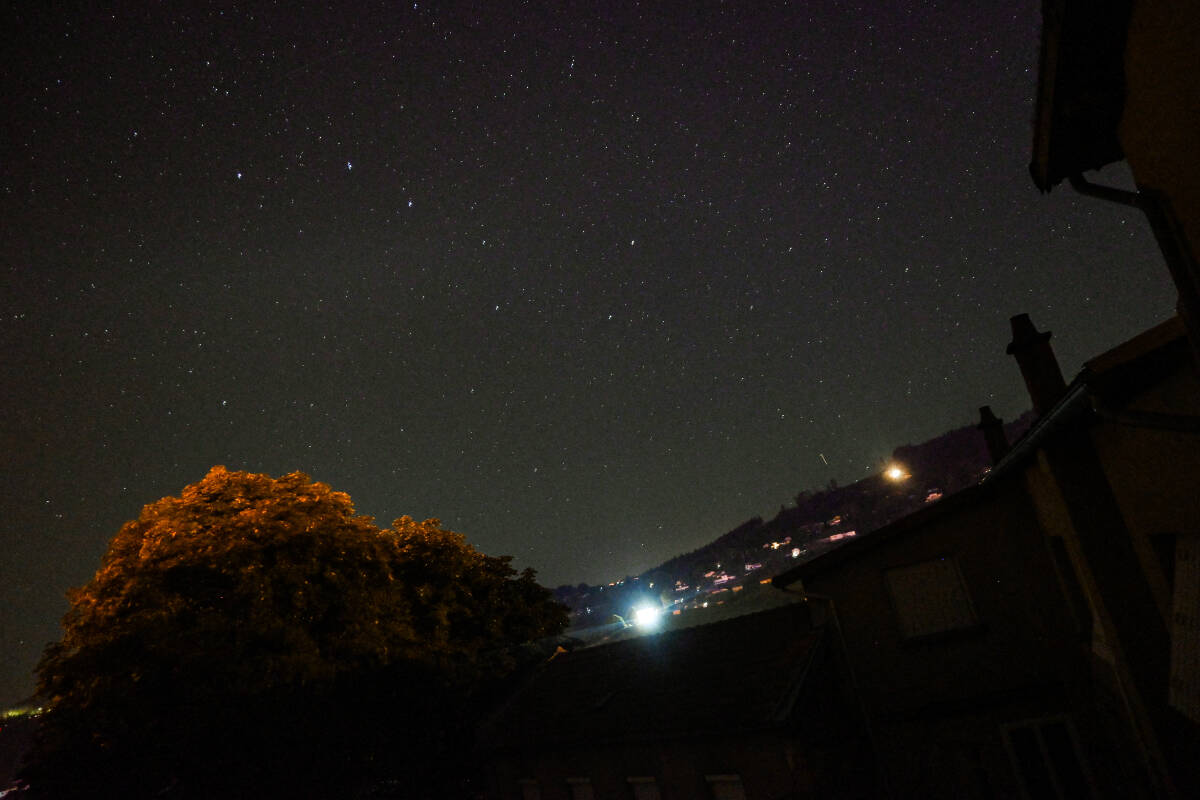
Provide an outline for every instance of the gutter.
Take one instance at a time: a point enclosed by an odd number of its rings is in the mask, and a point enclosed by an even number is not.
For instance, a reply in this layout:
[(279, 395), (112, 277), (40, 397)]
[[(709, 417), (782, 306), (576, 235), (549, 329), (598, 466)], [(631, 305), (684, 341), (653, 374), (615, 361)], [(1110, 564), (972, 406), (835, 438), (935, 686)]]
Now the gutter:
[[(1082, 174), (1077, 174), (1069, 177), (1070, 184), (1080, 194), (1139, 209), (1151, 217), (1147, 209), (1150, 203), (1145, 196), (1141, 193), (1093, 183), (1084, 178)], [(1154, 228), (1154, 222), (1151, 218), (1150, 223)]]
[(1046, 439), (1085, 413), (1091, 411), (1090, 394), (1086, 383), (1082, 376), (1074, 381), (1060, 401), (1046, 414), (1037, 420), (1024, 436), (1014, 443), (1009, 451), (980, 482), (985, 484), (1016, 469), (1038, 450)]
[(1187, 239), (1172, 215), (1167, 199), (1155, 192), (1144, 190), (1132, 191), (1091, 183), (1079, 173), (1069, 177), (1070, 185), (1080, 194), (1141, 210), (1147, 219), (1178, 292), (1177, 310), (1186, 327), (1195, 365), (1200, 369), (1200, 269), (1188, 248)]

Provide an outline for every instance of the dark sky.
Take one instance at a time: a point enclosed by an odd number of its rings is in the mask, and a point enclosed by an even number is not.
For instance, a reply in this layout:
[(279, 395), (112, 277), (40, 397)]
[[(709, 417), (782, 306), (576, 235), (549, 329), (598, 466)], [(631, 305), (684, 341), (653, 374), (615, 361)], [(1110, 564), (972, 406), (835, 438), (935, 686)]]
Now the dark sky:
[[(1017, 371), (1004, 352), (1010, 315), (1024, 311), (1049, 330), (1068, 378), (1090, 357), (1171, 314), (1174, 294), (1145, 222), (1130, 211), (1060, 189), (1041, 197), (1028, 176), (1039, 20), (1037, 0), (1008, 3), (739, 2), (363, 3), (202, 3), (192, 0), (112, 15), (38, 3), (5, 22), (0, 174), (0, 424), (4, 456), (0, 495), (0, 701), (21, 697), (42, 645), (56, 638), (66, 589), (89, 579), (110, 536), (143, 505), (201, 478), (212, 464), (278, 474), (298, 469), (351, 494), (360, 510), (380, 518), (437, 516), (488, 554), (512, 554), (548, 584), (616, 579), (703, 544), (752, 515), (772, 515), (801, 489), (860, 479), (894, 448), (972, 421), (982, 403), (1011, 420), (1028, 406)], [(1127, 185), (1119, 166), (1100, 179)]]

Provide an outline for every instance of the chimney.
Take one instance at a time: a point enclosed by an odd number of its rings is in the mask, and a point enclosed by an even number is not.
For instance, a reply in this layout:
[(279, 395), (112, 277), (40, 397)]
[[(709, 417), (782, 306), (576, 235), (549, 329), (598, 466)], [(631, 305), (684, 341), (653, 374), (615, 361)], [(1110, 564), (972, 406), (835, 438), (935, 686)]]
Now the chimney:
[(1006, 353), (1015, 356), (1037, 414), (1042, 417), (1066, 393), (1066, 385), (1050, 344), (1051, 332), (1037, 332), (1027, 313), (1011, 317), (1013, 340), (1007, 347)]
[(983, 434), (993, 465), (997, 464), (1009, 450), (1009, 445), (1004, 430), (1002, 420), (994, 415), (990, 407), (985, 405), (979, 409), (980, 413), (980, 421), (977, 427)]

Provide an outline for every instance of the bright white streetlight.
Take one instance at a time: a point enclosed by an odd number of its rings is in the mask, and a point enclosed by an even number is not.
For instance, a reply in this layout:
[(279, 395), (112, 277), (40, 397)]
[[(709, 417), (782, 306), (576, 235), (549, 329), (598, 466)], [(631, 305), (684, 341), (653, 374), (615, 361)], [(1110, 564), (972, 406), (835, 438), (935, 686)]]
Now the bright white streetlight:
[(635, 609), (634, 615), (635, 623), (638, 627), (645, 628), (653, 628), (657, 626), (659, 622), (661, 614), (661, 609), (650, 606), (641, 606)]

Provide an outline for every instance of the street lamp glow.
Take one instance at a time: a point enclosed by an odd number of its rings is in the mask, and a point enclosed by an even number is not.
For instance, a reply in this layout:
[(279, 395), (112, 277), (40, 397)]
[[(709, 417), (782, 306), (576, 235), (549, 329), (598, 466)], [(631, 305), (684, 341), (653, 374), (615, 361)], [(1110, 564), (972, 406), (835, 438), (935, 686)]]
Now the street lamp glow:
[(639, 627), (648, 629), (656, 627), (659, 622), (662, 610), (651, 606), (641, 606), (636, 609), (634, 613), (635, 624)]
[(884, 472), (884, 476), (889, 480), (896, 482), (906, 479), (909, 475), (899, 464), (890, 464)]

